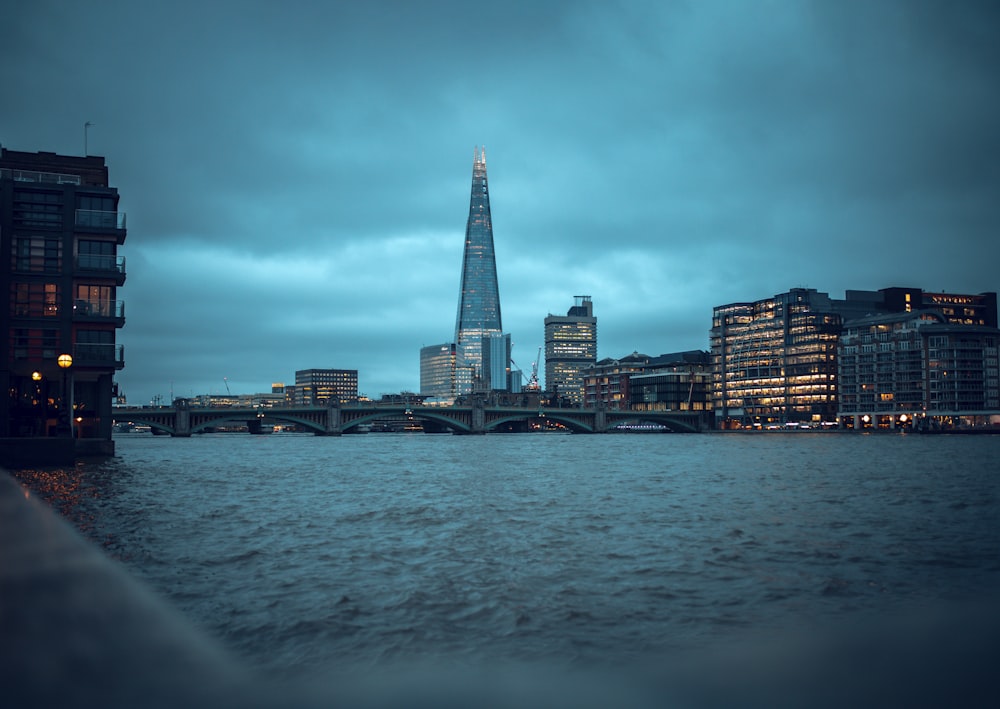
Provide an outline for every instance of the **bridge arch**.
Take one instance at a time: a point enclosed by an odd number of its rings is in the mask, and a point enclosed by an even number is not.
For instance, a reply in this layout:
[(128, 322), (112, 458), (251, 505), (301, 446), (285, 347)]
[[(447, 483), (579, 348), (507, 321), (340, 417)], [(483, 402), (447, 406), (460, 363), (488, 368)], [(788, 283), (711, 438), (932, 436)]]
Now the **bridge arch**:
[(439, 424), (456, 433), (470, 433), (471, 425), (452, 416), (425, 409), (410, 409), (402, 407), (398, 409), (384, 408), (377, 411), (364, 414), (346, 421), (341, 421), (341, 432), (346, 432), (358, 426), (370, 423), (387, 417), (404, 415), (409, 416), (416, 420), (433, 422)]
[(128, 421), (134, 424), (147, 426), (163, 433), (172, 435), (176, 432), (173, 427), (154, 417), (133, 416), (129, 415)]
[(625, 424), (641, 425), (646, 424), (659, 426), (675, 433), (693, 433), (699, 431), (696, 420), (689, 417), (680, 417), (675, 414), (667, 413), (632, 411), (621, 411), (614, 414), (609, 414), (607, 424), (609, 431)]
[(591, 433), (595, 432), (593, 427), (569, 415), (561, 415), (556, 412), (544, 411), (540, 412), (530, 411), (529, 412), (508, 414), (492, 419), (485, 423), (485, 431), (492, 431), (508, 423), (519, 421), (529, 422), (534, 421), (551, 421), (559, 423), (565, 426), (573, 433)]

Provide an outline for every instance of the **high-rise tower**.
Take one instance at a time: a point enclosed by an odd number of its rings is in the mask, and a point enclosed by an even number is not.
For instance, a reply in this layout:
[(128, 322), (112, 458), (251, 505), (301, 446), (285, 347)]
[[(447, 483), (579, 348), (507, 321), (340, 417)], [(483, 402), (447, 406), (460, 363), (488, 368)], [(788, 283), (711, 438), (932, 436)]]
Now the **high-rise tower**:
[(574, 297), (574, 306), (569, 309), (566, 316), (550, 315), (544, 319), (545, 365), (545, 384), (548, 391), (564, 395), (573, 403), (579, 405), (584, 403), (584, 388), (583, 369), (596, 363), (597, 347), (597, 320), (593, 313), (593, 304), (590, 295)]
[(474, 151), (473, 174), (469, 217), (467, 223), (455, 337), (457, 367), (470, 367), (476, 377), (482, 376), (482, 354), (483, 338), (487, 336), (498, 336), (502, 334), (501, 314), (488, 188), (485, 149), (476, 147)]

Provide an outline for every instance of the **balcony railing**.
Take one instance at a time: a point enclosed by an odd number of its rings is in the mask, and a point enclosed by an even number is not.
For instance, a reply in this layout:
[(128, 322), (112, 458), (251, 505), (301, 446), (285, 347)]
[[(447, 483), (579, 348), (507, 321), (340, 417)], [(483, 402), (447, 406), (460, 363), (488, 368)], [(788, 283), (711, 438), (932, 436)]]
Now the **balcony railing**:
[(81, 184), (81, 177), (77, 175), (64, 174), (2, 168), (0, 171), (0, 178), (21, 182), (35, 182), (61, 184), (73, 184), (77, 185)]
[(102, 318), (123, 320), (125, 316), (124, 311), (124, 302), (116, 300), (84, 300), (78, 299), (74, 301), (74, 317), (91, 318)]
[(85, 366), (113, 366), (120, 369), (124, 366), (124, 346), (119, 344), (83, 344), (79, 343), (73, 346), (74, 365)]
[(126, 227), (126, 214), (123, 212), (92, 210), (76, 209), (75, 226), (82, 227), (104, 229), (111, 229), (124, 230)]
[(121, 275), (125, 275), (125, 258), (120, 256), (95, 254), (80, 254), (77, 259), (77, 269), (91, 271)]

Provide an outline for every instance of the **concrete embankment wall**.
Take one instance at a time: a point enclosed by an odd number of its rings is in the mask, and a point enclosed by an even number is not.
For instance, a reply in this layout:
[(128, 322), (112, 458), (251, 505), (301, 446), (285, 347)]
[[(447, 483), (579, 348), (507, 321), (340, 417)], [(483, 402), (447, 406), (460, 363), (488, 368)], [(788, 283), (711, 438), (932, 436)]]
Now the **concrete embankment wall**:
[(116, 564), (80, 536), (65, 520), (35, 498), (4, 470), (0, 469), (0, 704), (9, 707), (165, 707), (270, 706), (235, 662)]

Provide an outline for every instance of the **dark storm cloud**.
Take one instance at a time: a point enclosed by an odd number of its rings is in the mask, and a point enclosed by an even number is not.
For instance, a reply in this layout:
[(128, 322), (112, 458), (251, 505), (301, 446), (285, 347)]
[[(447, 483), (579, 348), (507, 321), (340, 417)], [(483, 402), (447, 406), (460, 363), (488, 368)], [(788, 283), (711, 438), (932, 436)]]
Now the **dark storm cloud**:
[(515, 360), (527, 369), (541, 343), (543, 316), (564, 313), (576, 294), (592, 294), (599, 321), (600, 357), (706, 347), (712, 305), (762, 298), (801, 284), (831, 292), (898, 285), (972, 292), (997, 290), (1000, 92), (996, 90), (1000, 22), (992, 3), (894, 2), (675, 2), (421, 3), (234, 3), (33, 2), (6, 9), (0, 27), (0, 79), (8, 94), (0, 114), (0, 141), (10, 149), (81, 153), (84, 121), (91, 121), (89, 152), (106, 156), (129, 221), (127, 303), (125, 391), (138, 404), (157, 394), (217, 391), (262, 389), (307, 367), (357, 367), (365, 394), (418, 388), (418, 347), (449, 340), (453, 333), (473, 145), (486, 143), (504, 321), (515, 342)]

